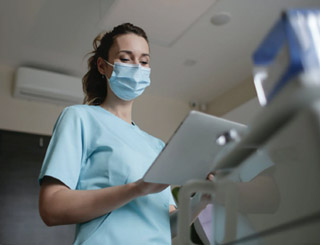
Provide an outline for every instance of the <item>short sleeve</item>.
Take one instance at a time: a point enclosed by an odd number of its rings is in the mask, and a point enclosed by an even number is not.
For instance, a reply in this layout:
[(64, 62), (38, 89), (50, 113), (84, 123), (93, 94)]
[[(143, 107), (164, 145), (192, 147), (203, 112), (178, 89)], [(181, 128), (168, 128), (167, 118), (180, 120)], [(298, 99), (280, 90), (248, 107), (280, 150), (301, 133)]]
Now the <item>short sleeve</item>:
[(40, 184), (43, 176), (49, 176), (58, 179), (71, 189), (75, 189), (79, 178), (81, 167), (81, 163), (84, 156), (83, 152), (84, 142), (83, 138), (82, 121), (80, 117), (79, 112), (75, 107), (66, 107), (60, 115), (54, 127), (53, 134), (48, 147), (39, 177)]

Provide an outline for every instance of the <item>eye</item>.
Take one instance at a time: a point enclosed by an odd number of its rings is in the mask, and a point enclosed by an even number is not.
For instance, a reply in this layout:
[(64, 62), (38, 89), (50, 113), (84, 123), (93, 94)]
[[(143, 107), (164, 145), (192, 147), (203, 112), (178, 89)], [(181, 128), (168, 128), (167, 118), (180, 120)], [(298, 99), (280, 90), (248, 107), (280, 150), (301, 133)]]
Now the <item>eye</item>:
[(142, 66), (146, 66), (149, 67), (150, 61), (149, 59), (142, 59), (139, 61)]
[(120, 58), (120, 61), (124, 63), (129, 61), (129, 59), (125, 58)]

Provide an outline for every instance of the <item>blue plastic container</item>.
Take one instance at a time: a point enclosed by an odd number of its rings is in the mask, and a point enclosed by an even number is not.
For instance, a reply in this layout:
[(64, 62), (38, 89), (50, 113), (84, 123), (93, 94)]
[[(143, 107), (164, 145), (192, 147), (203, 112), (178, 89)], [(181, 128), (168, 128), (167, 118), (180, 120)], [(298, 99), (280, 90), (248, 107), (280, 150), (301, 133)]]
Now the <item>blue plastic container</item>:
[(253, 55), (254, 71), (254, 81), (259, 101), (261, 105), (266, 105), (291, 81), (296, 81), (299, 74), (307, 72), (319, 72), (320, 68), (320, 9), (291, 9), (283, 13), (279, 21), (275, 24)]

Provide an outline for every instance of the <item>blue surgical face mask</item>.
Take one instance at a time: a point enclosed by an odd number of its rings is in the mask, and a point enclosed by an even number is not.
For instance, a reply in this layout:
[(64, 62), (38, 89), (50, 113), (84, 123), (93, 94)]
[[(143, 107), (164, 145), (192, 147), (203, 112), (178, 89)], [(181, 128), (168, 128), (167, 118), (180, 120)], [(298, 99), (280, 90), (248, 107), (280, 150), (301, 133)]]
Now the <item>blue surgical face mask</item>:
[(146, 87), (150, 86), (150, 75), (151, 69), (147, 67), (143, 67), (139, 64), (129, 64), (117, 62), (113, 65), (106, 61), (105, 61), (108, 65), (113, 66), (113, 71), (111, 77), (108, 79), (110, 87), (114, 94), (119, 98), (126, 101), (129, 101), (134, 99), (143, 93)]

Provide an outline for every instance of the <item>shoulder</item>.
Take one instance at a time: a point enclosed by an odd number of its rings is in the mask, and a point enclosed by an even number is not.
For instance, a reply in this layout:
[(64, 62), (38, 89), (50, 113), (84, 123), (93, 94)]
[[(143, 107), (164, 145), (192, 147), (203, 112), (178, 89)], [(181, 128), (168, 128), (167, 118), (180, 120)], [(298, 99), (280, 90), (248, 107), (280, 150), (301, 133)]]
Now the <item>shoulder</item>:
[(91, 106), (87, 105), (71, 105), (73, 106), (68, 106), (63, 109), (62, 113), (78, 114), (85, 113), (87, 111), (89, 111)]
[(74, 124), (74, 123), (83, 121), (85, 117), (86, 111), (87, 111), (89, 106), (85, 105), (74, 105), (66, 107), (65, 107), (60, 114), (54, 126), (54, 131), (58, 125), (64, 126), (70, 124)]
[(73, 105), (71, 106), (65, 107), (62, 112), (61, 111), (60, 117), (69, 117), (76, 118), (80, 119), (84, 117), (88, 114), (92, 113), (94, 110), (94, 106), (86, 105)]

